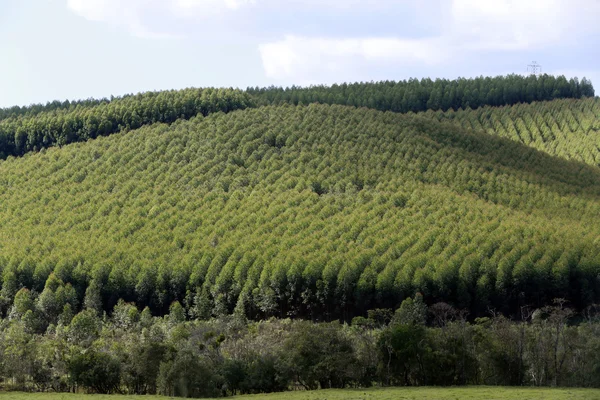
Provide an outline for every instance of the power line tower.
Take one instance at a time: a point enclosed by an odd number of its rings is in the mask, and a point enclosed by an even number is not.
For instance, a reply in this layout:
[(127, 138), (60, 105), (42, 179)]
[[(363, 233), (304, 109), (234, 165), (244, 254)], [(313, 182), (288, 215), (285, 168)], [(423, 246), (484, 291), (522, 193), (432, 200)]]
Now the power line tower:
[(535, 61), (532, 61), (532, 63), (527, 65), (527, 72), (533, 75), (538, 76), (542, 73), (542, 66)]

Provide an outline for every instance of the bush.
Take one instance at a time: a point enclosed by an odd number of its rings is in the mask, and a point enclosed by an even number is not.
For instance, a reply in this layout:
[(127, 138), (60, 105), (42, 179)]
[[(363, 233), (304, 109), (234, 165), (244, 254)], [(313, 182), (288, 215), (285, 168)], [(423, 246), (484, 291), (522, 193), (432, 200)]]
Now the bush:
[(223, 385), (225, 382), (222, 376), (216, 373), (214, 367), (210, 361), (196, 354), (191, 349), (182, 349), (178, 351), (174, 360), (162, 363), (160, 369), (158, 382), (159, 394), (168, 396), (189, 397), (215, 397), (220, 395), (225, 388)]
[(352, 366), (356, 361), (351, 342), (341, 332), (340, 325), (336, 323), (326, 324), (315, 324), (308, 322), (300, 322), (284, 344), (281, 358), (289, 375), (295, 379), (303, 386), (308, 389), (329, 388), (344, 388), (352, 379)]
[(69, 363), (68, 371), (74, 384), (84, 387), (87, 390), (102, 394), (116, 393), (119, 392), (121, 373), (121, 367), (119, 361), (106, 353), (89, 349), (72, 357)]

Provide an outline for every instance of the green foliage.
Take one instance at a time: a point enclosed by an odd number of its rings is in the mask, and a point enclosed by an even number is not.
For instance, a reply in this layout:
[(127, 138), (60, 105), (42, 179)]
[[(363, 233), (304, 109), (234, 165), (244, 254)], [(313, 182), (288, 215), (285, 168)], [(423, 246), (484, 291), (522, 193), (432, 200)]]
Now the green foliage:
[[(590, 82), (551, 77), (512, 77), (367, 83), (327, 87), (233, 90), (195, 89), (0, 110), (0, 152), (9, 158), (0, 162), (0, 315), (0, 375), (4, 387), (24, 390), (205, 396), (274, 392), (295, 388), (367, 387), (373, 385), (469, 385), (600, 386), (600, 333), (595, 304), (600, 298), (600, 169), (596, 99)], [(282, 319), (254, 322), (271, 316), (352, 321), (352, 326)], [(383, 111), (430, 111), (403, 115), (342, 106), (372, 107)], [(317, 102), (337, 105), (292, 106)], [(500, 316), (521, 317), (521, 324)]]
[[(62, 102), (57, 100), (43, 104), (34, 104), (27, 106), (16, 106), (0, 109), (0, 120), (20, 116), (33, 116), (43, 112), (64, 109), (74, 108), (78, 106), (85, 107), (92, 107), (104, 103), (108, 103), (114, 100), (119, 100), (119, 98), (111, 97), (111, 99), (92, 99), (73, 101), (66, 100)], [(128, 95), (123, 97), (129, 97)]]
[[(581, 323), (576, 324), (572, 310), (561, 301), (552, 306), (525, 313), (523, 322), (514, 322), (500, 316), (482, 318), (473, 323), (468, 323), (457, 309), (434, 305), (428, 308), (433, 325), (393, 323), (377, 327), (349, 326), (338, 323), (316, 323), (286, 319), (246, 323), (230, 317), (205, 321), (188, 321), (174, 324), (169, 316), (123, 325), (122, 316), (116, 313), (97, 322), (99, 332), (93, 340), (73, 342), (68, 330), (60, 326), (41, 334), (27, 334), (23, 321), (0, 320), (0, 375), (4, 388), (37, 391), (152, 394), (187, 397), (216, 397), (239, 394), (262, 393), (302, 388), (313, 389), (403, 385), (452, 386), (459, 385), (578, 386), (597, 387), (598, 356), (597, 352), (600, 327), (595, 312), (579, 315)], [(440, 319), (441, 309), (449, 316), (441, 326), (435, 319)], [(131, 305), (118, 301), (117, 311), (121, 312)]]
[(169, 309), (169, 319), (172, 324), (176, 324), (185, 321), (185, 311), (184, 309), (178, 301), (174, 301), (171, 305)]
[[(166, 357), (169, 346), (155, 338), (150, 338), (146, 337), (141, 341), (137, 341), (127, 348), (127, 356), (122, 361), (124, 383), (127, 387), (130, 393), (143, 394), (152, 394), (157, 392), (157, 382), (160, 371), (161, 363)], [(134, 326), (127, 329), (128, 332), (135, 331)]]
[(596, 166), (600, 165), (600, 124), (597, 119), (600, 112), (600, 101), (594, 98), (580, 100), (568, 99), (549, 102), (536, 102), (529, 104), (520, 104), (509, 107), (484, 107), (472, 110), (471, 109), (445, 112), (428, 112), (420, 114), (442, 122), (451, 122), (467, 130), (474, 130), (483, 131), (510, 139), (545, 152), (551, 155), (582, 162)]
[[(473, 317), (486, 314), (489, 307), (515, 315), (521, 303), (543, 306), (556, 296), (565, 297), (580, 309), (599, 299), (600, 171), (595, 167), (550, 156), (506, 139), (413, 115), (405, 115), (339, 106), (312, 105), (305, 107), (265, 107), (226, 114), (218, 113), (168, 125), (159, 124), (120, 134), (0, 162), (0, 245), (9, 258), (0, 259), (2, 278), (0, 293), (4, 315), (10, 314), (14, 297), (22, 287), (37, 291), (35, 312), (45, 323), (36, 332), (67, 321), (82, 309), (111, 313), (120, 298), (155, 315), (166, 315), (177, 300), (185, 317), (202, 318), (233, 313), (253, 319), (271, 316), (350, 320), (373, 309), (397, 309), (405, 299), (421, 292), (424, 303), (443, 301), (468, 309)], [(282, 148), (264, 142), (270, 132), (282, 137)]]
[(100, 321), (93, 310), (84, 310), (73, 317), (68, 329), (68, 337), (71, 342), (87, 346), (95, 340), (96, 340), (100, 332)]
[(122, 329), (128, 329), (134, 326), (138, 322), (140, 313), (135, 305), (136, 304), (126, 303), (121, 299), (113, 309), (112, 317), (115, 323), (115, 325)]
[(428, 78), (399, 81), (386, 81), (366, 83), (336, 84), (329, 86), (312, 86), (304, 88), (295, 86), (284, 88), (275, 87), (261, 88), (248, 88), (247, 92), (265, 104), (276, 104), (289, 103), (294, 105), (311, 103), (334, 104), (371, 108), (383, 111), (404, 112), (416, 112), (430, 110), (441, 110), (475, 108), (486, 106), (499, 106), (567, 98), (594, 97), (594, 89), (590, 81), (585, 78), (580, 81), (576, 78), (568, 80), (563, 76), (557, 77), (545, 74), (538, 77), (534, 75), (527, 76), (513, 75), (493, 77), (481, 77), (469, 79), (460, 78), (456, 80), (438, 79), (434, 81)]
[(26, 288), (21, 288), (15, 296), (13, 307), (15, 312), (17, 316), (23, 316), (29, 311), (33, 310), (34, 306), (34, 299), (30, 290)]
[(388, 377), (388, 384), (408, 386), (426, 384), (424, 365), (422, 361), (427, 350), (426, 343), (423, 339), (426, 333), (426, 329), (422, 326), (413, 324), (396, 324), (384, 331), (379, 340), (379, 351), (383, 354), (381, 367), (382, 373)]
[[(45, 107), (34, 106), (25, 111), (16, 109), (8, 110), (0, 110), (0, 156), (5, 157), (22, 155), (27, 152), (58, 145), (59, 146), (104, 136), (126, 130), (136, 129), (142, 126), (159, 122), (171, 123), (179, 119), (188, 119), (197, 115), (207, 115), (214, 112), (227, 112), (248, 107), (254, 104), (249, 95), (240, 91), (231, 89), (186, 89), (178, 91), (147, 92), (110, 100), (94, 100), (57, 105), (49, 105)], [(85, 175), (77, 175), (75, 179), (83, 179)]]
[(396, 310), (393, 320), (396, 323), (408, 325), (424, 325), (427, 320), (427, 307), (423, 300), (423, 296), (418, 292), (413, 299), (409, 298), (405, 299), (401, 304), (400, 308)]
[(211, 369), (207, 360), (200, 358), (192, 352), (182, 349), (177, 354), (174, 360), (160, 364), (160, 371), (158, 379), (159, 393), (167, 396), (190, 397), (214, 397), (219, 395), (222, 384), (222, 378)]
[(74, 383), (94, 392), (99, 393), (113, 393), (117, 392), (120, 385), (120, 363), (109, 354), (96, 351), (92, 349), (88, 349), (84, 352), (73, 356), (69, 363), (69, 373)]
[(325, 324), (317, 325), (307, 322), (301, 324), (287, 339), (283, 345), (282, 362), (290, 377), (294, 377), (305, 389), (332, 388), (342, 388), (351, 382), (350, 370), (356, 361), (351, 343), (348, 338), (344, 337), (338, 324)]

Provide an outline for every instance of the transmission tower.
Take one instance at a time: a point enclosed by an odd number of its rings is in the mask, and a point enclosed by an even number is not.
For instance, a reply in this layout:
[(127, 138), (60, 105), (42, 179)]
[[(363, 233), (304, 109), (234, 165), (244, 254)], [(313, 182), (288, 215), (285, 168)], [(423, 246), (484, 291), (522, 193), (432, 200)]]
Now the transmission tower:
[(535, 75), (537, 76), (541, 74), (542, 70), (542, 66), (537, 63), (536, 61), (532, 61), (532, 63), (527, 65), (527, 72), (533, 75)]

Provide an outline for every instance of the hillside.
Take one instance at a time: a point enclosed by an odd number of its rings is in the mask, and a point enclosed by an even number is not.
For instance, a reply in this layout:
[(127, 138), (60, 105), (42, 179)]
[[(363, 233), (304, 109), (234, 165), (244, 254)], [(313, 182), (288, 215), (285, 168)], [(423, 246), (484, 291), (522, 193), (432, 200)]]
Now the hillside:
[(120, 297), (165, 314), (173, 300), (182, 300), (192, 316), (207, 317), (236, 311), (252, 318), (289, 315), (319, 319), (348, 318), (378, 307), (397, 307), (404, 298), (422, 292), (427, 302), (446, 301), (471, 310), (472, 315), (484, 315), (489, 307), (515, 314), (521, 304), (541, 305), (563, 296), (579, 308), (599, 300), (600, 246), (600, 169), (555, 157), (503, 138), (422, 117), (346, 107), (313, 104), (308, 106), (274, 106), (201, 116), (169, 125), (157, 124), (0, 162), (0, 236), (3, 309), (6, 313), (17, 290), (23, 286), (42, 292), (51, 273), (60, 280), (54, 290), (69, 283), (76, 289), (75, 306), (102, 307), (109, 311)]
[(4, 110), (8, 117), (3, 118), (0, 111), (0, 158), (23, 155), (27, 152), (34, 151), (54, 146), (61, 146), (75, 142), (80, 142), (160, 122), (171, 123), (179, 119), (188, 119), (199, 114), (206, 115), (216, 112), (227, 112), (238, 109), (254, 106), (254, 101), (248, 94), (238, 90), (228, 89), (192, 89), (174, 91), (149, 92), (115, 98), (111, 100), (93, 100), (70, 103), (53, 102), (43, 106), (33, 106), (15, 111), (11, 109)]
[(584, 77), (580, 82), (577, 77), (568, 80), (563, 76), (555, 76), (544, 74), (539, 76), (533, 75), (525, 76), (513, 74), (505, 76), (467, 78), (459, 78), (455, 80), (425, 78), (420, 80), (413, 78), (401, 81), (360, 82), (304, 87), (295, 86), (287, 87), (248, 88), (247, 92), (261, 104), (277, 105), (286, 103), (295, 105), (314, 103), (347, 105), (359, 107), (366, 107), (382, 111), (403, 112), (417, 112), (429, 110), (442, 111), (481, 107), (487, 105), (491, 107), (569, 98), (574, 99), (585, 97), (593, 97), (595, 93), (592, 83)]
[(263, 105), (299, 104), (322, 103), (366, 107), (382, 111), (409, 112), (471, 109), (483, 106), (499, 106), (557, 99), (578, 99), (594, 96), (594, 89), (590, 81), (584, 78), (580, 81), (576, 78), (568, 80), (563, 76), (532, 76), (509, 75), (505, 76), (454, 80), (432, 79), (343, 84), (330, 86), (249, 88), (245, 91), (235, 89), (193, 88), (178, 90), (139, 93), (105, 99), (92, 99), (69, 102), (54, 101), (50, 103), (0, 109), (0, 158), (23, 155), (28, 152), (87, 140), (137, 128), (159, 122), (171, 123), (179, 119), (189, 119), (198, 114), (207, 115), (214, 112), (225, 112)]
[(441, 121), (453, 122), (465, 129), (480, 130), (514, 140), (552, 155), (587, 163), (591, 165), (600, 166), (600, 100), (596, 98), (590, 98), (581, 100), (571, 99), (557, 100), (549, 102), (537, 102), (529, 104), (520, 104), (508, 107), (483, 107), (478, 109), (441, 112), (428, 111), (422, 115)]

